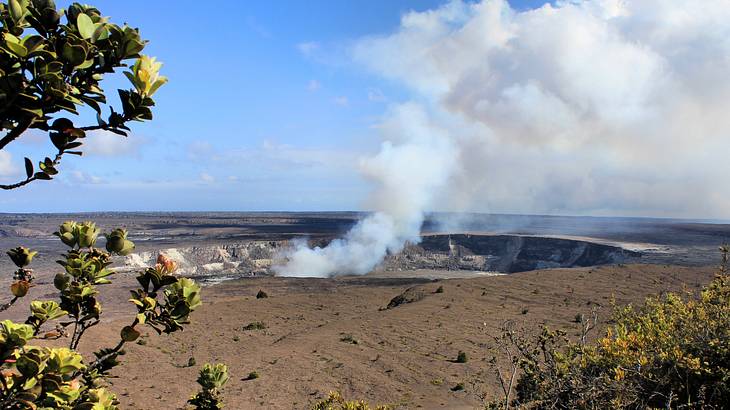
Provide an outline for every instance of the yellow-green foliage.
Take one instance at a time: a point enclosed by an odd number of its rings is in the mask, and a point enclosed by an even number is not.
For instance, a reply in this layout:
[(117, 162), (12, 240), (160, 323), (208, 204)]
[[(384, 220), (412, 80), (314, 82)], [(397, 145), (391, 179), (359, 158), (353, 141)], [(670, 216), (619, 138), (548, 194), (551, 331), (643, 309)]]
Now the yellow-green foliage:
[(224, 408), (224, 405), (220, 391), (229, 379), (227, 365), (220, 363), (214, 365), (206, 364), (201, 368), (197, 382), (201, 387), (201, 391), (189, 399), (188, 403), (194, 406), (195, 410), (216, 410)]
[(371, 407), (368, 403), (362, 400), (357, 401), (355, 400), (350, 401), (346, 400), (337, 392), (330, 392), (328, 397), (316, 403), (312, 406), (312, 410), (391, 410), (391, 407), (384, 405), (379, 405), (375, 407)]
[[(117, 410), (116, 397), (101, 386), (110, 369), (119, 364), (117, 360), (125, 343), (135, 341), (140, 335), (139, 327), (149, 326), (158, 332), (170, 333), (181, 329), (188, 321), (190, 313), (200, 305), (200, 287), (191, 280), (174, 276), (175, 263), (163, 256), (159, 257), (156, 265), (141, 272), (137, 277), (140, 287), (133, 290), (131, 301), (138, 310), (131, 323), (120, 330), (120, 340), (116, 346), (97, 350), (94, 361), (87, 361), (75, 350), (87, 329), (99, 324), (103, 307), (98, 298), (100, 287), (110, 283), (115, 271), (109, 269), (112, 254), (126, 255), (135, 247), (126, 237), (126, 231), (117, 229), (107, 236), (106, 251), (95, 246), (101, 232), (93, 222), (78, 223), (70, 221), (62, 224), (55, 234), (69, 248), (59, 263), (63, 269), (55, 276), (53, 283), (58, 291), (58, 301), (31, 301), (30, 314), (23, 324), (8, 320), (0, 321), (0, 409), (18, 410), (33, 409), (98, 410)], [(33, 282), (33, 272), (28, 266), (35, 253), (24, 248), (16, 248), (7, 253), (18, 269), (14, 274), (15, 281), (11, 286), (12, 300), (0, 306), (0, 312), (9, 309), (18, 300), (26, 296)], [(217, 366), (208, 370), (206, 381), (211, 382), (214, 390), (222, 385), (227, 377), (224, 367)], [(36, 339), (67, 341), (69, 348), (36, 347), (30, 344)]]
[(587, 345), (567, 342), (562, 333), (544, 329), (536, 341), (517, 340), (517, 356), (521, 373), (516, 388), (517, 397), (512, 405), (538, 409), (547, 408), (578, 409), (609, 408), (623, 409), (646, 408), (665, 408), (716, 409), (725, 408), (730, 401), (730, 277), (724, 273), (717, 276), (699, 295), (670, 293), (663, 297), (648, 298), (642, 307), (628, 306), (616, 309), (612, 319), (613, 324), (595, 344)]

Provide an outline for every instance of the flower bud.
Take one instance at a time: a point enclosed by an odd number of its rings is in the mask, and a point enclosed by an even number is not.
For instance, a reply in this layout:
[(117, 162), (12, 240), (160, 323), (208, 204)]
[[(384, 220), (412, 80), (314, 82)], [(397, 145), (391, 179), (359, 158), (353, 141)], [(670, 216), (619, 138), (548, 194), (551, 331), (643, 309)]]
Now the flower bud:
[(119, 253), (120, 255), (125, 256), (133, 252), (135, 248), (135, 244), (131, 241), (125, 239), (124, 244), (122, 249)]
[(11, 285), (11, 293), (16, 297), (20, 298), (25, 296), (28, 292), (30, 287), (30, 283), (26, 281), (21, 280), (16, 282)]
[(177, 263), (165, 255), (163, 254), (159, 254), (156, 262), (165, 272), (169, 274), (174, 272), (177, 268)]
[(30, 264), (33, 258), (37, 253), (36, 251), (31, 251), (27, 248), (23, 247), (17, 247), (6, 252), (16, 266), (22, 268)]
[(127, 239), (127, 230), (125, 229), (117, 228), (108, 235), (106, 235), (106, 250), (112, 253), (120, 253), (124, 250), (125, 242), (130, 242)]
[(93, 222), (88, 221), (77, 225), (75, 232), (75, 236), (79, 247), (82, 248), (90, 247), (94, 246), (100, 231)]
[(77, 242), (75, 234), (77, 223), (73, 221), (67, 221), (59, 226), (59, 230), (53, 234), (60, 238), (63, 243), (70, 247), (74, 247)]
[(140, 332), (130, 326), (126, 326), (121, 330), (120, 334), (121, 338), (126, 342), (132, 342), (136, 340), (140, 335)]
[(62, 291), (67, 288), (69, 283), (71, 279), (70, 276), (62, 273), (58, 273), (54, 278), (54, 282), (53, 280), (54, 285), (57, 289)]

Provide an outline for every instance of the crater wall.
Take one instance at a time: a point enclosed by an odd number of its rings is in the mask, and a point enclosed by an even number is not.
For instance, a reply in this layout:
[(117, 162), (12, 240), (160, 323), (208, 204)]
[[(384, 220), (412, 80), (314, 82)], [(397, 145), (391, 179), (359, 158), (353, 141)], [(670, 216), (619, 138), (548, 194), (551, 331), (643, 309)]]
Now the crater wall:
[[(508, 273), (548, 268), (599, 265), (621, 263), (640, 257), (640, 253), (618, 247), (577, 240), (541, 237), (506, 235), (484, 235), (454, 234), (424, 236), (419, 244), (408, 245), (402, 252), (387, 257), (376, 270), (381, 271), (401, 271), (422, 269), (486, 271)], [(276, 241), (247, 241), (218, 245), (150, 249), (127, 256), (125, 260), (126, 269), (131, 270), (153, 265), (158, 252), (164, 253), (178, 263), (180, 274), (193, 277), (225, 278), (273, 274), (272, 266), (291, 243), (286, 240)], [(312, 245), (324, 246), (329, 240), (317, 239)]]
[(510, 273), (539, 269), (565, 267), (590, 266), (621, 263), (641, 257), (641, 253), (624, 249), (619, 247), (578, 240), (544, 237), (508, 235), (484, 235), (454, 234), (452, 235), (434, 235), (424, 236), (421, 243), (408, 246), (398, 254), (389, 256), (383, 264), (383, 270), (445, 269), (452, 270), (471, 270)]

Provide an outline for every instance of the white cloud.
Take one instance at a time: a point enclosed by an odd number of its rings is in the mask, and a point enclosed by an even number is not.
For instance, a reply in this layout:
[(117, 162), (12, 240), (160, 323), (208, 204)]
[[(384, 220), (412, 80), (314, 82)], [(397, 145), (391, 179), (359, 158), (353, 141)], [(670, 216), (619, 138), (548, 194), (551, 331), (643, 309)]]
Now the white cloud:
[(344, 96), (338, 96), (334, 98), (333, 97), (333, 102), (337, 105), (342, 107), (346, 107), (349, 106), (349, 101), (348, 97)]
[(727, 133), (730, 128), (730, 82), (726, 81), (730, 66), (730, 2), (723, 0), (595, 0), (560, 2), (532, 10), (516, 11), (505, 0), (487, 0), (477, 3), (453, 1), (437, 9), (403, 15), (400, 28), (393, 34), (360, 39), (351, 51), (355, 60), (379, 75), (407, 86), (422, 106), (448, 133), (460, 156), (459, 165), (437, 195), (439, 206), (446, 209), (469, 209), (483, 211), (660, 215), (730, 217), (730, 191), (723, 189), (730, 165), (724, 158), (730, 147)]
[[(188, 152), (197, 152), (202, 149), (203, 155), (189, 155), (189, 159), (209, 169), (215, 169), (215, 173), (227, 175), (229, 181), (240, 181), (254, 179), (272, 179), (283, 180), (289, 178), (308, 178), (322, 180), (345, 174), (351, 174), (357, 166), (358, 155), (354, 152), (345, 150), (317, 147), (303, 147), (280, 143), (270, 139), (264, 139), (259, 147), (226, 147), (225, 149), (217, 150), (203, 142), (192, 142), (188, 148)], [(209, 178), (199, 175), (199, 180), (204, 181)]]
[(210, 157), (214, 155), (214, 149), (211, 143), (207, 141), (194, 141), (187, 146), (187, 150), (188, 158), (192, 160), (203, 160), (210, 159)]
[(317, 42), (303, 42), (296, 45), (296, 46), (300, 53), (307, 57), (311, 56), (314, 53), (320, 49), (320, 44)]
[(251, 31), (255, 33), (260, 37), (267, 40), (272, 38), (271, 32), (262, 24), (252, 16), (248, 16), (245, 21), (246, 21), (246, 25)]
[(126, 137), (107, 131), (100, 130), (96, 131), (87, 132), (87, 136), (82, 140), (83, 144), (81, 148), (85, 155), (110, 157), (121, 156), (128, 156), (137, 155), (141, 145), (146, 141), (138, 136), (131, 136)]
[(87, 173), (82, 171), (77, 170), (73, 170), (68, 172), (68, 177), (71, 182), (79, 184), (100, 184), (105, 183), (104, 179), (100, 177), (93, 175)]
[(386, 100), (386, 98), (384, 94), (380, 89), (376, 88), (372, 88), (368, 90), (367, 96), (369, 101), (374, 102), (382, 102)]
[(313, 92), (318, 90), (321, 88), (321, 84), (319, 81), (315, 80), (310, 80), (308, 83), (307, 88), (308, 90)]
[(19, 171), (15, 165), (12, 160), (12, 156), (9, 152), (5, 151), (0, 151), (0, 177), (13, 176)]
[(205, 184), (211, 184), (215, 182), (217, 180), (213, 176), (205, 172), (201, 172), (199, 176), (200, 181)]

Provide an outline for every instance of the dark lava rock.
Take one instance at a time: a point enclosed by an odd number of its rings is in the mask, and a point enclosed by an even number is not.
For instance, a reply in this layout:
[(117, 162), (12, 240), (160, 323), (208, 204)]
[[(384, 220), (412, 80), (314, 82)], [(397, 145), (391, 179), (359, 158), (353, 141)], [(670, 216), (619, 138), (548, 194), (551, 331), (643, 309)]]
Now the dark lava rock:
[(394, 308), (403, 304), (411, 303), (416, 302), (422, 300), (425, 296), (425, 292), (421, 289), (412, 287), (405, 290), (405, 291), (391, 299), (391, 300), (387, 306), (386, 309)]

